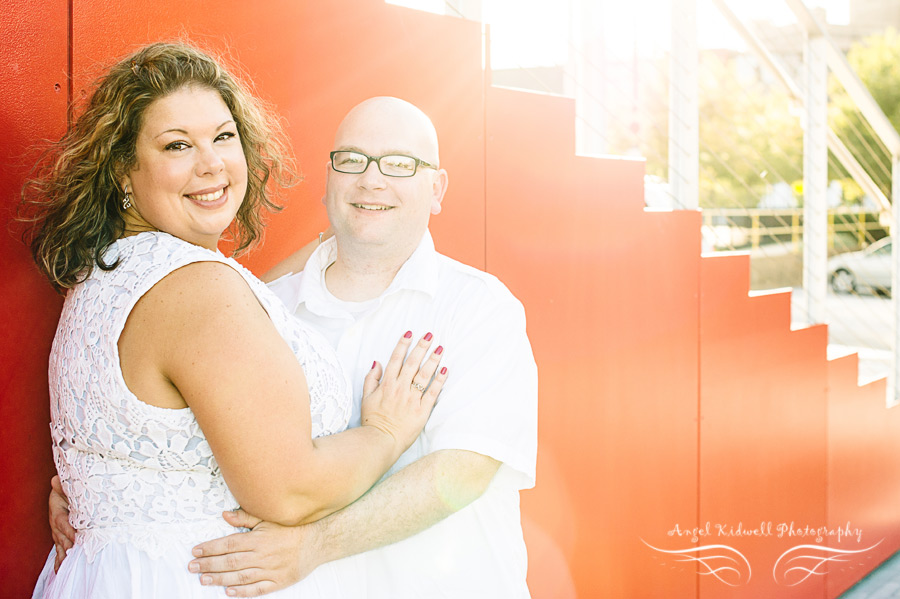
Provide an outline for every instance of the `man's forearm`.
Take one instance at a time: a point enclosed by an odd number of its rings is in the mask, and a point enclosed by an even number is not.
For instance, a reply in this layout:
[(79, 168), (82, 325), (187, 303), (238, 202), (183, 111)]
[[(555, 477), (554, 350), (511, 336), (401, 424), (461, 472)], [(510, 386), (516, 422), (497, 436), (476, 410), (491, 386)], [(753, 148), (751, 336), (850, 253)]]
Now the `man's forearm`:
[(311, 525), (317, 528), (318, 548), (323, 563), (356, 554), (403, 540), (432, 526), (475, 500), (484, 492), (500, 465), (498, 461), (480, 454), (463, 450), (442, 450), (423, 457), (378, 484), (357, 501), (332, 515)]

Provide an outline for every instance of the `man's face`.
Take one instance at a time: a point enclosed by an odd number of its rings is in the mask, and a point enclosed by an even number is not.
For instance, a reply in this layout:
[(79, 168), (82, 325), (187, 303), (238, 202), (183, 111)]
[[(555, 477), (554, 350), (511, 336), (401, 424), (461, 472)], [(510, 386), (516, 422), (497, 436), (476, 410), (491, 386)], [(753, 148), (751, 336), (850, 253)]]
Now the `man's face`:
[[(338, 240), (360, 244), (385, 245), (407, 248), (416, 246), (427, 228), (430, 215), (438, 213), (446, 184), (446, 171), (420, 166), (412, 177), (393, 177), (382, 174), (375, 162), (371, 162), (363, 173), (355, 174), (336, 172), (328, 162), (325, 204), (329, 218)], [(351, 111), (338, 129), (333, 150), (353, 151), (376, 157), (391, 154), (412, 156), (433, 164), (438, 162), (437, 145), (432, 128), (414, 108), (395, 99), (377, 98), (362, 104)]]

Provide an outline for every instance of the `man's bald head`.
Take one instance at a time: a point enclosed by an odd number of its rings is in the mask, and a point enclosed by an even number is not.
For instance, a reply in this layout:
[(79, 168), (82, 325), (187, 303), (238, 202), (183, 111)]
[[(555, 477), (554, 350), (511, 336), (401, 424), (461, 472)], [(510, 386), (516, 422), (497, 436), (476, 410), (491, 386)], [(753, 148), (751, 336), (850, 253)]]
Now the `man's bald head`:
[(338, 128), (335, 139), (335, 149), (363, 149), (358, 145), (365, 142), (369, 150), (380, 155), (392, 153), (408, 154), (434, 164), (439, 164), (439, 151), (437, 134), (434, 125), (426, 114), (413, 104), (395, 97), (382, 96), (368, 99), (351, 109)]

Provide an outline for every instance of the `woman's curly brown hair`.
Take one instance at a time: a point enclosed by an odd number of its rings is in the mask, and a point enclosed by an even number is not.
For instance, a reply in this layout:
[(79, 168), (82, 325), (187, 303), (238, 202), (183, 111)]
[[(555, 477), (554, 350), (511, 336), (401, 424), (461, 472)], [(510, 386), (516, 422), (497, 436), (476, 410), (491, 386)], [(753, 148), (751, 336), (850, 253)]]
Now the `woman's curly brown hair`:
[(36, 167), (34, 176), (23, 187), (20, 217), (28, 226), (27, 239), (35, 262), (58, 290), (70, 288), (84, 279), (95, 265), (104, 270), (115, 268), (116, 263), (108, 264), (103, 261), (104, 252), (124, 231), (121, 180), (136, 164), (135, 148), (144, 113), (151, 103), (186, 86), (204, 87), (218, 92), (234, 118), (248, 167), (248, 180), (246, 196), (231, 227), (236, 243), (235, 255), (244, 251), (261, 239), (263, 225), (263, 211), (276, 211), (281, 208), (269, 198), (266, 187), (271, 178), (283, 186), (294, 182), (288, 144), (279, 123), (263, 105), (213, 57), (186, 43), (152, 43), (117, 63), (99, 81), (84, 110), (62, 138), (52, 145)]

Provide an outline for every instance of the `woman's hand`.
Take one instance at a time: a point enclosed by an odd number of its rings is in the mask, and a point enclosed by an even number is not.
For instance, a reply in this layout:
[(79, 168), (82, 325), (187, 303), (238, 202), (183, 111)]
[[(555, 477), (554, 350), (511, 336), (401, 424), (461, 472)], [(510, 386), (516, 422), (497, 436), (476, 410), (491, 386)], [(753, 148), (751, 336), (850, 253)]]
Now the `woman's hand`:
[(422, 361), (432, 342), (432, 336), (429, 332), (408, 352), (413, 334), (409, 330), (397, 344), (382, 375), (380, 363), (375, 362), (372, 369), (365, 378), (361, 411), (361, 425), (372, 426), (391, 436), (395, 441), (399, 450), (398, 456), (412, 444), (421, 432), (430, 415), (439, 394), (447, 378), (447, 371), (445, 367), (437, 371), (444, 348), (440, 346), (428, 356), (427, 360)]
[(76, 531), (70, 524), (68, 519), (69, 513), (67, 498), (62, 489), (58, 474), (51, 479), (51, 491), (49, 497), (49, 521), (56, 554), (54, 566), (54, 571), (58, 571), (59, 567), (66, 555), (66, 551), (74, 545)]

